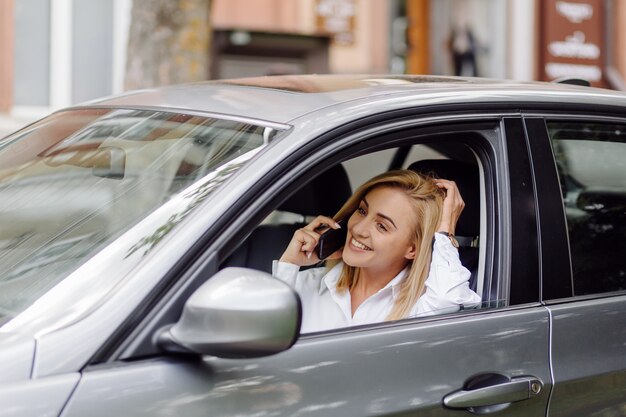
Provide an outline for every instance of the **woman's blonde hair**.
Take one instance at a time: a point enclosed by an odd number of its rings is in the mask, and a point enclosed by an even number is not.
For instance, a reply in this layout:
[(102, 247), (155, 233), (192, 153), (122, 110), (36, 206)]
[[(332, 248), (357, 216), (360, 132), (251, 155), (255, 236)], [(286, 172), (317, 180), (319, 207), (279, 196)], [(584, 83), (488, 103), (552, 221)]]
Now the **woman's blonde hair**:
[[(412, 203), (415, 215), (414, 220), (414, 231), (412, 239), (416, 249), (416, 255), (413, 260), (409, 260), (410, 270), (401, 284), (399, 295), (396, 300), (387, 320), (395, 320), (407, 317), (410, 311), (424, 291), (425, 283), (430, 268), (433, 238), (440, 221), (445, 192), (435, 185), (435, 179), (409, 170), (394, 170), (379, 175), (371, 179), (359, 187), (334, 217), (337, 220), (351, 216), (355, 211), (363, 199), (371, 190), (381, 187), (389, 187), (403, 191)], [(344, 264), (337, 286), (338, 291), (353, 290), (359, 279), (359, 268)]]

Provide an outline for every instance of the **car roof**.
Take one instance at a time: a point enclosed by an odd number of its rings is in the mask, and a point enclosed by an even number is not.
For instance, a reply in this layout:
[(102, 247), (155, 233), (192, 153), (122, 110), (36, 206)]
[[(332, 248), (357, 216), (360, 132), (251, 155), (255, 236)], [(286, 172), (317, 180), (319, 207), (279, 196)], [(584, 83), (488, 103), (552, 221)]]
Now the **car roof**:
[(367, 103), (372, 110), (389, 108), (389, 101), (394, 99), (412, 97), (415, 105), (419, 105), (421, 98), (424, 103), (432, 103), (433, 99), (449, 103), (488, 102), (538, 102), (625, 105), (626, 94), (610, 90), (564, 84), (439, 76), (383, 75), (295, 75), (291, 76), (272, 76), (201, 82), (133, 91), (83, 104), (83, 106), (101, 106), (167, 109), (229, 115), (287, 124), (312, 112), (336, 113), (347, 105), (354, 105), (360, 102)]

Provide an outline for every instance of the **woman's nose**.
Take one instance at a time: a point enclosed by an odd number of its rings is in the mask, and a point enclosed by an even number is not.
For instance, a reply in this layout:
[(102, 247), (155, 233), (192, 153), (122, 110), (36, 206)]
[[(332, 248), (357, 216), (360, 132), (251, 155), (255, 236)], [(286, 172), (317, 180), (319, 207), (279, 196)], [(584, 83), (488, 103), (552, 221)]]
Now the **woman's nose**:
[(369, 235), (369, 230), (367, 226), (368, 224), (367, 219), (361, 218), (356, 221), (352, 228), (352, 233), (357, 236), (364, 237), (370, 236)]

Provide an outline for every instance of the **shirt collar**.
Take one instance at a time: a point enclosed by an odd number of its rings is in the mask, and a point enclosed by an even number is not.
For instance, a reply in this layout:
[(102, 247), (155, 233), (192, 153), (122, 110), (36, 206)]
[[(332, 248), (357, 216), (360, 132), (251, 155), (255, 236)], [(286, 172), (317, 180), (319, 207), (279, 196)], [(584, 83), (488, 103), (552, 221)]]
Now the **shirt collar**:
[[(336, 293), (336, 288), (344, 263), (340, 262), (328, 271), (320, 282), (319, 295), (323, 294), (327, 289), (333, 293)], [(408, 265), (402, 270), (379, 291), (383, 291), (390, 287), (392, 291), (392, 297), (395, 301), (400, 292), (400, 286), (408, 273), (409, 267)]]
[(339, 262), (325, 274), (323, 278), (320, 282), (319, 295), (323, 294), (324, 291), (329, 290), (334, 293), (336, 292), (336, 288), (343, 266), (343, 262)]

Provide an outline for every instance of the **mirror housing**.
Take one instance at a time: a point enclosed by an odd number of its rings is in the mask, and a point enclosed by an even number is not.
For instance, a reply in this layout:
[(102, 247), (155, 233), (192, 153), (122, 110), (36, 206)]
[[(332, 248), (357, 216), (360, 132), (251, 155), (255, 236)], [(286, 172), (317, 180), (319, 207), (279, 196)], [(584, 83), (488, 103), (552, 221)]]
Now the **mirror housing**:
[(302, 310), (299, 296), (289, 285), (264, 272), (243, 268), (224, 268), (199, 287), (185, 303), (181, 317), (177, 323), (162, 330), (156, 339), (160, 347), (169, 352), (205, 354), (225, 358), (248, 358), (266, 356), (280, 352), (290, 348), (298, 338), (301, 324)]

